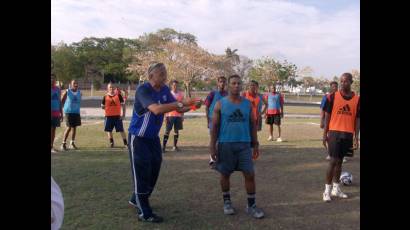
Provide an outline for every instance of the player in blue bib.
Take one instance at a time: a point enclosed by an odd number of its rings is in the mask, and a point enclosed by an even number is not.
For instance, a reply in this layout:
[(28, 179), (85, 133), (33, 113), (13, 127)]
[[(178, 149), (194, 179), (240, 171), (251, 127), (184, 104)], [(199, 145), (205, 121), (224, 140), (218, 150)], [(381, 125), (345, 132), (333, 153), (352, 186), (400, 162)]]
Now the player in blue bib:
[(67, 150), (66, 142), (69, 135), (72, 129), (72, 138), (70, 143), (69, 148), (73, 149), (77, 149), (75, 142), (76, 132), (77, 126), (81, 126), (80, 105), (81, 107), (81, 93), (78, 87), (78, 83), (76, 80), (72, 80), (69, 89), (63, 94), (62, 103), (64, 105), (63, 110), (65, 115), (67, 128), (64, 132), (64, 136), (61, 147), (62, 152)]
[(136, 90), (135, 99), (131, 122), (129, 128), (129, 151), (131, 166), (132, 178), (134, 189), (129, 203), (137, 209), (138, 216), (138, 220), (155, 223), (162, 222), (163, 218), (153, 213), (152, 209), (149, 203), (149, 198), (154, 189), (157, 180), (159, 175), (162, 159), (162, 153), (159, 132), (163, 123), (164, 114), (175, 110), (180, 113), (188, 112), (193, 104), (199, 109), (202, 103), (189, 98), (177, 103), (171, 93), (169, 88), (164, 84), (167, 80), (167, 72), (164, 63), (153, 63), (148, 70), (148, 74), (149, 82), (140, 85)]
[(248, 202), (246, 210), (248, 214), (257, 219), (264, 217), (264, 213), (261, 209), (256, 207), (255, 198), (255, 176), (252, 158), (256, 158), (259, 154), (259, 145), (257, 137), (257, 132), (256, 119), (252, 112), (251, 102), (240, 95), (242, 88), (242, 83), (241, 78), (237, 75), (233, 75), (228, 78), (228, 83), (229, 95), (218, 101), (214, 107), (213, 114), (211, 133), (210, 150), (212, 159), (216, 161), (216, 170), (220, 172), (221, 176), (220, 182), (222, 190), (224, 203), (224, 214), (231, 215), (235, 213), (230, 197), (230, 175), (235, 171), (242, 171), (245, 179), (245, 185), (248, 196)]

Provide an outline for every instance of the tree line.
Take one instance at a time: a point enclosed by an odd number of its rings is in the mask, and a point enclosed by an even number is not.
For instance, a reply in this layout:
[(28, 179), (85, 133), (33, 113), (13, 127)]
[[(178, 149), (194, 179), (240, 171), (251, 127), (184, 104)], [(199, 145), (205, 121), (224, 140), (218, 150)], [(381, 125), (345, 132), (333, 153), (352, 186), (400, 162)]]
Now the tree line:
[[(149, 65), (155, 61), (163, 62), (167, 67), (169, 78), (177, 80), (182, 83), (186, 92), (189, 96), (192, 88), (201, 88), (215, 85), (215, 79), (220, 75), (228, 76), (232, 74), (239, 74), (244, 81), (255, 80), (259, 81), (261, 85), (267, 85), (273, 82), (294, 86), (307, 83), (307, 79), (297, 79), (298, 69), (296, 65), (286, 60), (282, 62), (270, 57), (264, 57), (254, 60), (239, 54), (237, 49), (226, 48), (224, 54), (220, 55), (214, 54), (199, 46), (196, 37), (189, 33), (178, 32), (170, 28), (164, 28), (152, 33), (146, 33), (135, 39), (107, 37), (103, 38), (89, 37), (70, 44), (61, 43), (51, 46), (51, 60), (52, 72), (56, 75), (58, 80), (67, 83), (72, 79), (82, 79), (91, 81), (97, 88), (104, 82), (125, 82), (138, 83), (147, 79), (146, 72)], [(315, 81), (310, 75), (303, 78), (311, 78)]]

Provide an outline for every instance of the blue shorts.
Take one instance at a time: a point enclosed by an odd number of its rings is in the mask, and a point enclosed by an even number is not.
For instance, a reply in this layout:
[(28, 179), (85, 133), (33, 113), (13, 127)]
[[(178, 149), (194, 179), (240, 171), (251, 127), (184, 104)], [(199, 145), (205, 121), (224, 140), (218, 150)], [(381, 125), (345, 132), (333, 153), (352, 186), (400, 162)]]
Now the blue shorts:
[(105, 117), (105, 126), (104, 131), (108, 132), (112, 132), (115, 126), (116, 133), (117, 132), (124, 132), (123, 123), (119, 116), (114, 116), (116, 117)]
[(216, 168), (220, 173), (225, 175), (229, 175), (235, 171), (240, 171), (248, 173), (253, 173), (254, 171), (251, 147), (249, 142), (219, 142), (217, 152), (218, 150), (217, 157)]

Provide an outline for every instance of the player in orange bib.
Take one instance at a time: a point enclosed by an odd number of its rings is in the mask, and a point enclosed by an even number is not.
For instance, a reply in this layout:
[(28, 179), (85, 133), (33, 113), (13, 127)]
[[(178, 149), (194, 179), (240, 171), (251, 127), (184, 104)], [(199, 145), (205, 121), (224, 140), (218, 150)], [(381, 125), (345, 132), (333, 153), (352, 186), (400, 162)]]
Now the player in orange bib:
[[(166, 146), (169, 136), (171, 130), (174, 129), (174, 142), (173, 151), (179, 151), (177, 144), (179, 136), (179, 130), (183, 130), (183, 113), (180, 113), (175, 110), (165, 114), (166, 120), (166, 128), (165, 133), (163, 139), (163, 146), (162, 150), (164, 154), (166, 150)], [(170, 87), (171, 89), (171, 93), (176, 100), (176, 101), (181, 102), (182, 102), (184, 98), (184, 94), (178, 89), (178, 81), (174, 80), (173, 80)]]
[[(358, 140), (360, 128), (360, 98), (351, 89), (351, 85), (353, 82), (352, 74), (348, 73), (343, 73), (340, 79), (340, 83), (341, 89), (331, 94), (327, 99), (325, 105), (325, 117), (323, 139), (323, 144), (328, 150), (331, 159), (330, 160), (326, 176), (325, 192), (323, 194), (323, 199), (326, 203), (331, 201), (331, 196), (342, 198), (347, 198), (348, 196), (340, 190), (339, 181), (342, 168), (342, 159), (350, 153), (352, 155), (354, 149), (358, 148)], [(333, 189), (332, 186), (332, 179), (333, 181)]]
[[(242, 93), (242, 96), (249, 100), (251, 102), (252, 108), (252, 112), (254, 116), (256, 119), (256, 123), (257, 131), (260, 131), (262, 128), (262, 114), (264, 114), (267, 108), (267, 104), (266, 103), (263, 99), (263, 95), (259, 94), (258, 91), (259, 85), (257, 81), (253, 80), (251, 80), (249, 84), (249, 89), (246, 91)], [(265, 104), (263, 111), (262, 110), (262, 105)]]
[[(114, 87), (112, 83), (107, 84), (107, 94), (103, 96), (101, 107), (105, 112), (105, 126), (104, 131), (107, 132), (110, 143), (110, 147), (113, 148), (114, 146), (114, 142), (112, 132), (115, 126), (116, 132), (120, 132), (123, 139), (124, 146), (127, 147), (127, 141), (123, 126), (123, 121), (121, 121), (125, 118), (126, 110), (124, 100), (119, 92), (117, 95), (114, 90)], [(121, 107), (123, 111), (121, 116)]]

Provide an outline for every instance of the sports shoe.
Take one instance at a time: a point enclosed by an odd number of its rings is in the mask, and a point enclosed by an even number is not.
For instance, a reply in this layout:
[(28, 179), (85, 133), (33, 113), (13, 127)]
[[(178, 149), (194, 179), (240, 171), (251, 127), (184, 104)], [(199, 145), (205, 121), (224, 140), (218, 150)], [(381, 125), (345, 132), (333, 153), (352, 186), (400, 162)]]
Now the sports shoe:
[(59, 153), (56, 149), (52, 148), (51, 149), (51, 153)]
[(276, 142), (282, 142), (282, 139), (280, 137), (276, 139)]
[(176, 146), (175, 145), (172, 149), (172, 151), (177, 151), (177, 152), (181, 150)]
[(62, 143), (61, 147), (60, 148), (61, 151), (67, 151), (68, 150), (66, 146), (66, 143)]
[(209, 165), (211, 169), (216, 169), (216, 161), (213, 160), (211, 156), (210, 155)]
[(158, 223), (163, 222), (163, 218), (153, 213), (152, 214), (150, 217), (146, 218), (144, 218), (142, 214), (138, 215), (138, 220), (144, 222)]
[(137, 210), (137, 214), (140, 215), (142, 214), (142, 211), (141, 211), (136, 203), (135, 198), (134, 200), (132, 199), (127, 202), (131, 205), (131, 206)]
[(344, 193), (341, 191), (340, 187), (333, 187), (332, 192), (331, 190), (331, 195), (337, 197), (346, 199), (344, 198), (348, 198), (348, 196)]
[(328, 192), (324, 192), (323, 195), (323, 201), (328, 202), (332, 201), (331, 200), (330, 193)]
[(271, 137), (270, 135), (268, 139), (266, 140), (270, 141), (274, 140), (273, 139), (272, 135)]
[(165, 153), (166, 152), (166, 148), (162, 148), (162, 153)]
[(326, 160), (330, 160), (330, 156), (328, 155), (327, 154)]
[(255, 203), (252, 207), (248, 207), (247, 205), (247, 208), (245, 210), (248, 214), (257, 219), (260, 219), (264, 217), (264, 213), (262, 209), (256, 207), (256, 205)]
[(230, 201), (225, 201), (224, 204), (223, 211), (224, 209), (224, 214), (227, 215), (231, 215), (235, 214), (235, 211), (233, 207), (232, 206), (232, 202)]
[(347, 161), (346, 157), (344, 157), (342, 163), (346, 163)]
[(77, 150), (78, 149), (74, 142), (71, 142), (69, 148), (72, 149)]
[(114, 142), (110, 143), (110, 148), (113, 148), (114, 147), (114, 143), (112, 143)]

